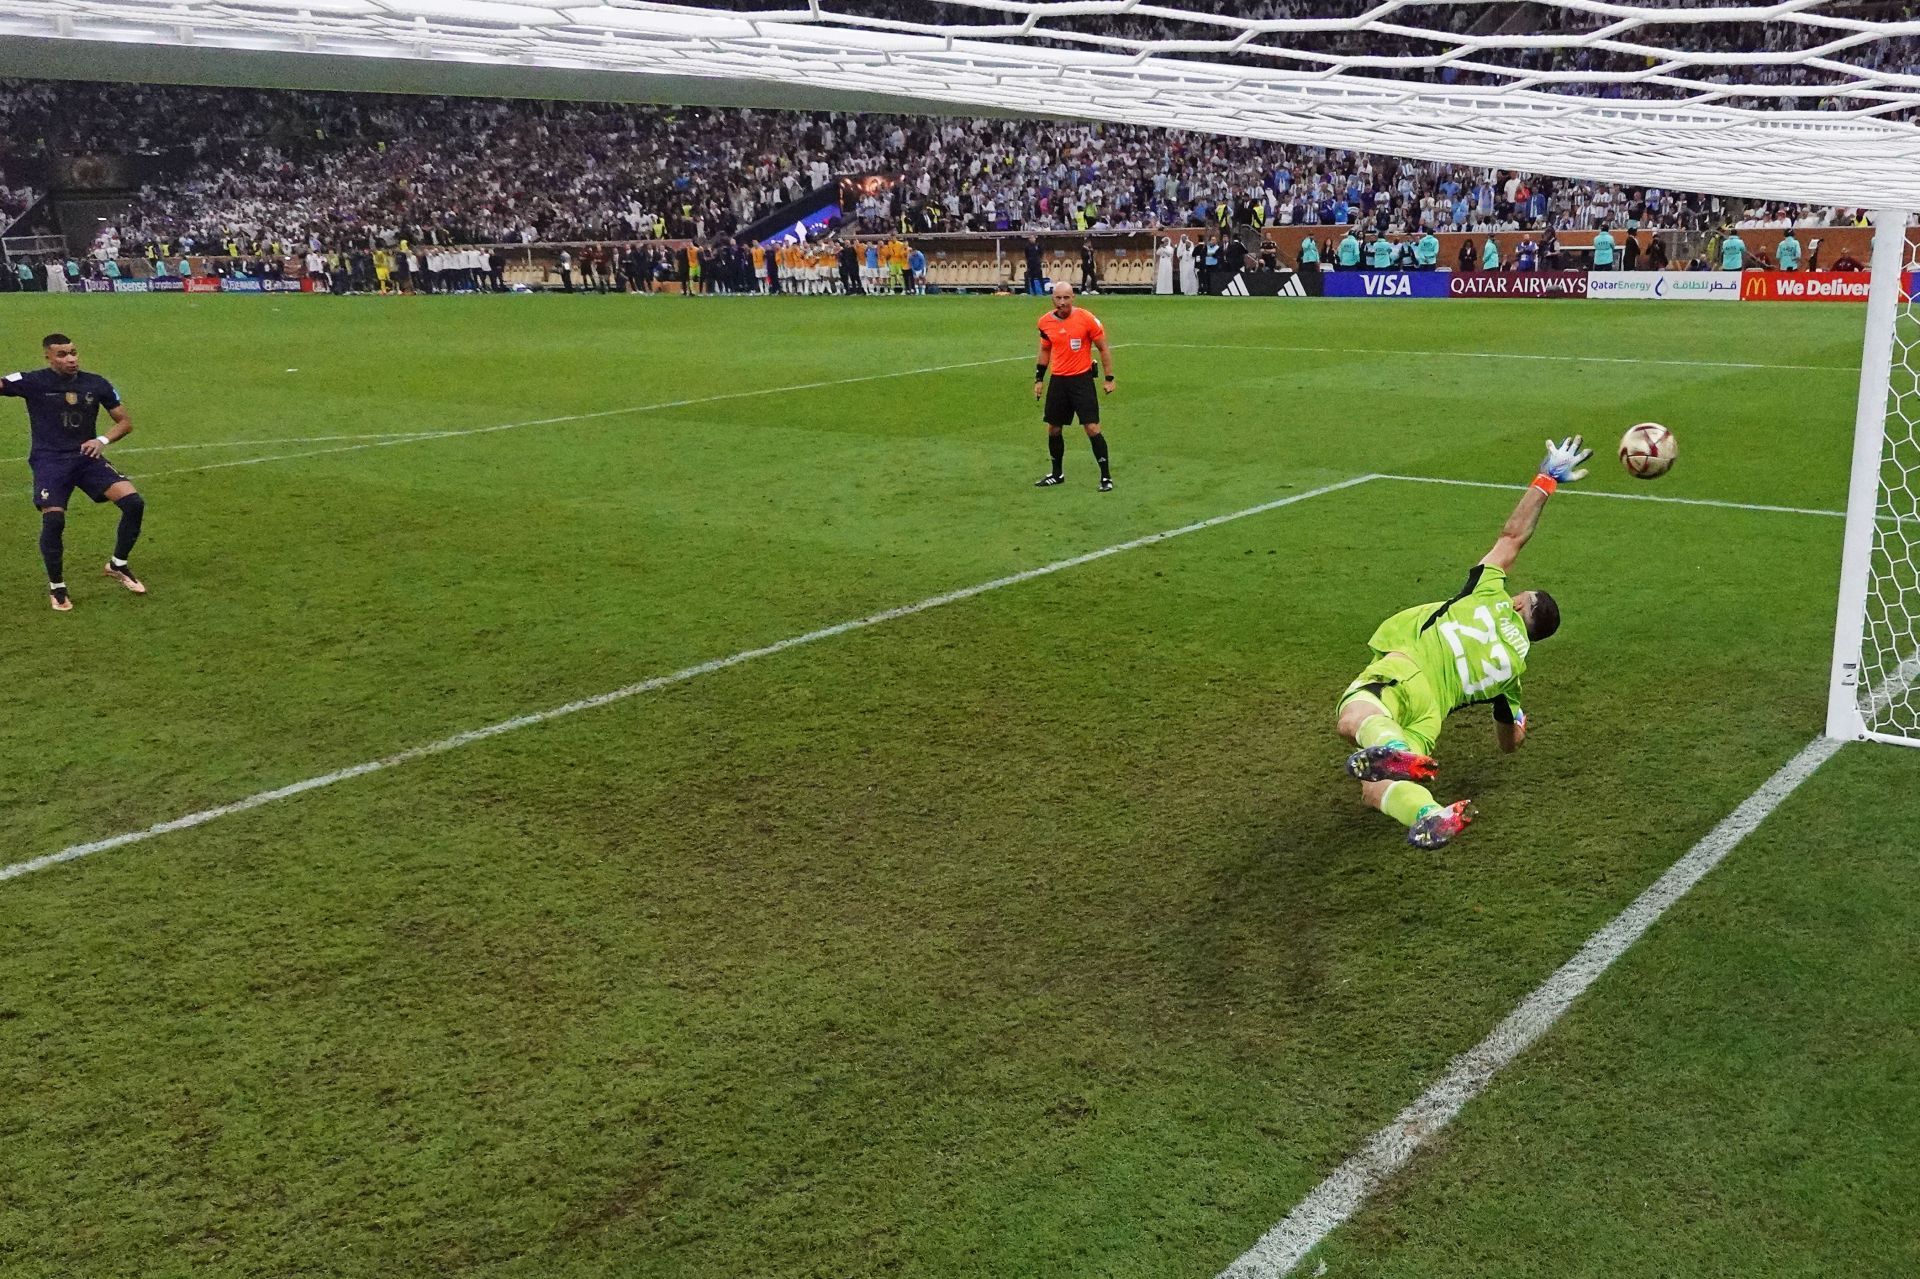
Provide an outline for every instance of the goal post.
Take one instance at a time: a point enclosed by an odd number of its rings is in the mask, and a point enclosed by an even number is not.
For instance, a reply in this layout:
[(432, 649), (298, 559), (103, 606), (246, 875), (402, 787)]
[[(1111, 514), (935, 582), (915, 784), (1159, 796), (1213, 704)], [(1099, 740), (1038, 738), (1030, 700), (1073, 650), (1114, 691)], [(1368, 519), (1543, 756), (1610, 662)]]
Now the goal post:
[(1829, 693), (1827, 736), (1848, 740), (1873, 740), (1920, 746), (1920, 315), (1904, 294), (1909, 261), (1906, 212), (1886, 210), (1873, 214), (1874, 238)]

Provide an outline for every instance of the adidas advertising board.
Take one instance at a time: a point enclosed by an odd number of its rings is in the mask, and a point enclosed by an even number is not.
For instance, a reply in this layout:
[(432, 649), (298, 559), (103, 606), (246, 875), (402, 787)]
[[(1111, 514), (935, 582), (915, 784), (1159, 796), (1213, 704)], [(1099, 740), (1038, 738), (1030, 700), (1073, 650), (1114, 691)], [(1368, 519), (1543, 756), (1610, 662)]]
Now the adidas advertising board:
[(1304, 297), (1320, 295), (1319, 278), (1290, 271), (1239, 272), (1218, 291), (1221, 296), (1236, 297)]

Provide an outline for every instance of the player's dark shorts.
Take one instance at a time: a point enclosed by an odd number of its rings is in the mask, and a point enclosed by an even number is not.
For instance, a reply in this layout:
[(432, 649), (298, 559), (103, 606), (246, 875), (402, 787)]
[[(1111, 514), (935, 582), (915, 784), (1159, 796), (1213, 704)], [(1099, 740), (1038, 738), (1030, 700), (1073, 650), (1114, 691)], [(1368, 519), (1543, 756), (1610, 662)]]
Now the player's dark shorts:
[(104, 459), (74, 453), (67, 455), (30, 457), (29, 461), (33, 476), (32, 498), (37, 508), (64, 507), (76, 487), (96, 503), (105, 502), (108, 488), (126, 479)]
[(1046, 394), (1043, 421), (1052, 426), (1066, 426), (1077, 418), (1081, 425), (1098, 425), (1101, 418), (1094, 373), (1090, 370), (1082, 374), (1062, 376), (1058, 374), (1051, 376)]

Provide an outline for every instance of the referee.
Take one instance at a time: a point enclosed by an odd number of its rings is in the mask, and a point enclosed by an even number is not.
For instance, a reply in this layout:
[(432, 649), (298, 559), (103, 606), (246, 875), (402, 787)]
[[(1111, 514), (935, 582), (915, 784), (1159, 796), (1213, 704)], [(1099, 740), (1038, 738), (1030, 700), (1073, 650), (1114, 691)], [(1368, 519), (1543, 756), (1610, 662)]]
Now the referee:
[(1062, 485), (1063, 428), (1076, 417), (1087, 435), (1100, 471), (1099, 491), (1113, 491), (1107, 443), (1101, 430), (1099, 404), (1094, 387), (1093, 352), (1097, 347), (1104, 375), (1104, 391), (1110, 394), (1116, 387), (1111, 355), (1103, 326), (1091, 312), (1074, 305), (1074, 288), (1064, 281), (1053, 284), (1053, 309), (1038, 320), (1039, 344), (1034, 393), (1036, 400), (1045, 395), (1044, 421), (1047, 425), (1051, 472), (1036, 482), (1036, 488)]

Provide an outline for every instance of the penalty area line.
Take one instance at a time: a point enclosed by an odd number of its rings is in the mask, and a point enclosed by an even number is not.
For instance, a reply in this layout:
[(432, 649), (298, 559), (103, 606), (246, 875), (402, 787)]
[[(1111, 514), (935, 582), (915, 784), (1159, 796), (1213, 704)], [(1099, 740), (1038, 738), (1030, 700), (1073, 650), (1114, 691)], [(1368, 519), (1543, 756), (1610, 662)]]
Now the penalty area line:
[[(346, 434), (280, 438), (263, 438), (140, 446), (114, 449), (114, 457), (130, 454), (259, 446), (269, 446), (346, 441), (393, 440), (435, 434), (434, 432), (380, 432), (376, 433)], [(26, 457), (3, 459), (7, 462), (28, 461)]]
[(1222, 1271), (1219, 1279), (1276, 1279), (1289, 1273), (1440, 1131), (1506, 1067), (1550, 1029), (1582, 993), (1844, 744), (1824, 736), (1809, 743), (1608, 924), (1592, 935), (1574, 956), (1528, 996), (1480, 1044), (1456, 1057), (1438, 1080), (1329, 1175), (1243, 1255)]
[[(1656, 494), (1601, 491), (1562, 486), (1556, 493), (1579, 497), (1600, 498), (1749, 511), (1817, 516), (1845, 519), (1844, 511), (1669, 496)], [(1382, 480), (1463, 487), (1517, 491), (1524, 491), (1530, 485), (1391, 474), (1381, 474)]]
[(1130, 342), (1128, 346), (1176, 349), (1235, 350), (1282, 353), (1461, 358), (1590, 364), (1639, 365), (1743, 370), (1859, 372), (1857, 366), (1846, 366), (1656, 358), (1652, 357), (1547, 354), (1495, 351), (1359, 348), (1320, 346), (1143, 342)]
[(800, 391), (841, 386), (1024, 361), (1029, 357), (1022, 355), (963, 362), (664, 401), (590, 412), (476, 427), (399, 434), (338, 447), (268, 455), (166, 470), (130, 477), (142, 480), (418, 443), (491, 434), (529, 427), (572, 423)]
[(1127, 552), (1275, 510), (1377, 480), (1376, 474), (1364, 474), (1238, 510), (1154, 533), (890, 609), (838, 623), (643, 680), (606, 692), (462, 732), (376, 759), (264, 791), (137, 830), (68, 847), (52, 853), (0, 867), (0, 883), (57, 865), (186, 830), (312, 791), (471, 745), (494, 737), (614, 703), (812, 643), (925, 612)]

